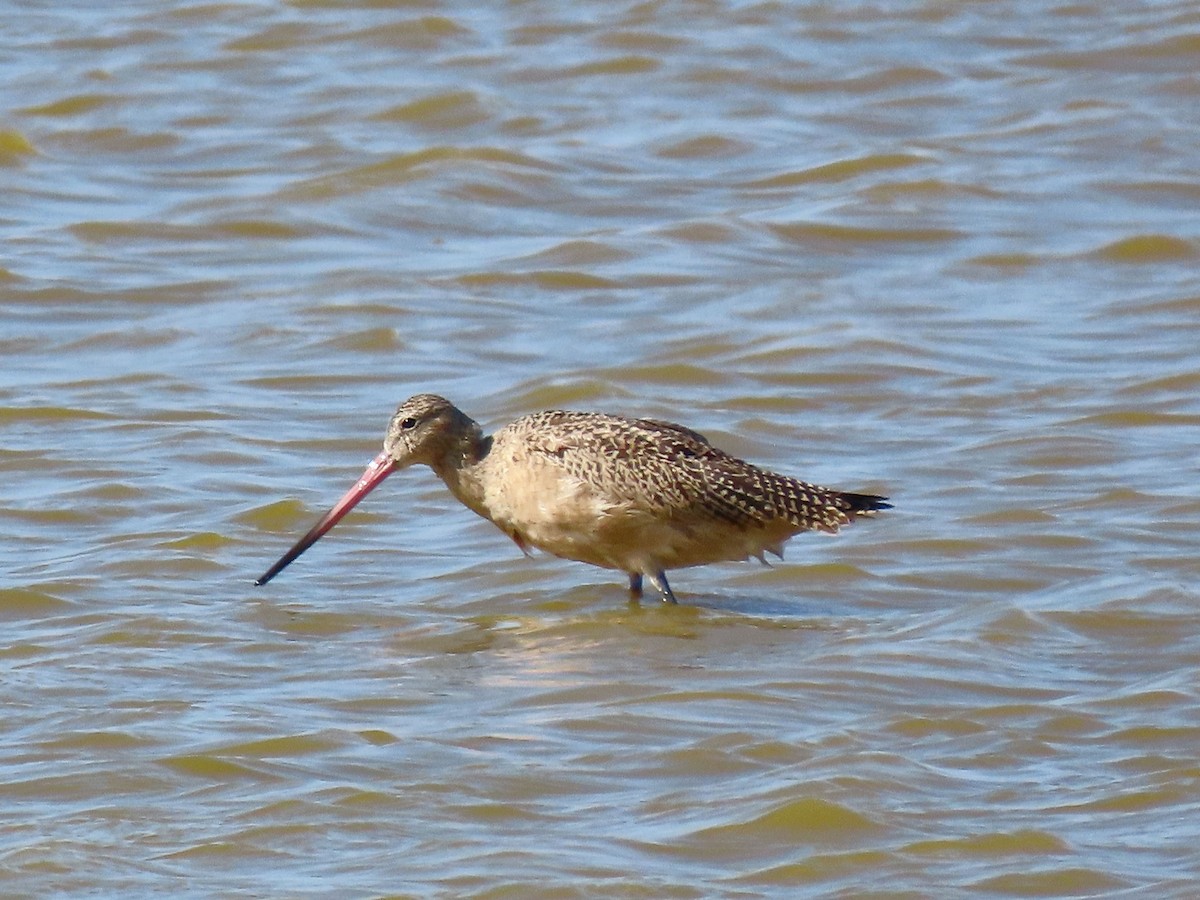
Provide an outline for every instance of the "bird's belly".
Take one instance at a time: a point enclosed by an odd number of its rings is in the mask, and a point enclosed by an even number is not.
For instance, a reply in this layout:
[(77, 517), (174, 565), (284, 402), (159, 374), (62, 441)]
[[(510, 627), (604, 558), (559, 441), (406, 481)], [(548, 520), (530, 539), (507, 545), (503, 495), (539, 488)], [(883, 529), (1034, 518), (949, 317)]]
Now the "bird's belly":
[(554, 483), (551, 490), (526, 495), (492, 509), (491, 520), (523, 546), (531, 546), (559, 557), (611, 568), (621, 568), (613, 554), (602, 526), (605, 516), (605, 504), (585, 490), (576, 490), (565, 484)]
[(723, 561), (735, 561), (769, 552), (780, 553), (784, 542), (791, 536), (792, 528), (740, 527), (720, 520), (688, 521), (681, 517), (660, 517), (624, 508), (610, 508), (596, 513), (580, 510), (579, 517), (532, 517), (499, 525), (522, 542), (559, 557), (628, 572), (651, 572), (689, 567)]
[(650, 507), (636, 500), (613, 494), (556, 466), (512, 460), (504, 478), (492, 479), (479, 511), (523, 546), (531, 546), (559, 557), (629, 572), (653, 572), (762, 555), (764, 551), (776, 552), (795, 529), (782, 520), (768, 525), (738, 525), (703, 513)]

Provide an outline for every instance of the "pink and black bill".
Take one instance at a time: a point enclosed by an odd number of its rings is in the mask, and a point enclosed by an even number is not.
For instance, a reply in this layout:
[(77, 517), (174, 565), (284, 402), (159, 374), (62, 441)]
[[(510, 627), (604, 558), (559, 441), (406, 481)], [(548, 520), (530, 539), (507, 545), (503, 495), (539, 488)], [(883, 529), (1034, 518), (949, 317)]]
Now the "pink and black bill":
[(372, 460), (356, 483), (333, 507), (318, 520), (308, 532), (254, 583), (261, 586), (268, 582), (302, 554), (335, 525), (356, 505), (395, 469), (396, 464), (386, 450)]

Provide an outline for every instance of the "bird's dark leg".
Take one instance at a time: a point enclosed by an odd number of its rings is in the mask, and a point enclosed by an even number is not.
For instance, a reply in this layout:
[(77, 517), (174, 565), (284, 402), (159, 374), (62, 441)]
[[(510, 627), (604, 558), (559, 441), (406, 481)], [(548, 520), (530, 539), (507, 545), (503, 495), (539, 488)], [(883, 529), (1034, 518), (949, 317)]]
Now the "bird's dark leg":
[(662, 600), (667, 603), (676, 604), (677, 601), (669, 585), (664, 571), (660, 570), (648, 575), (650, 582), (662, 595)]
[(628, 573), (629, 577), (629, 584), (630, 600), (637, 600), (641, 598), (643, 594), (643, 577), (641, 573)]

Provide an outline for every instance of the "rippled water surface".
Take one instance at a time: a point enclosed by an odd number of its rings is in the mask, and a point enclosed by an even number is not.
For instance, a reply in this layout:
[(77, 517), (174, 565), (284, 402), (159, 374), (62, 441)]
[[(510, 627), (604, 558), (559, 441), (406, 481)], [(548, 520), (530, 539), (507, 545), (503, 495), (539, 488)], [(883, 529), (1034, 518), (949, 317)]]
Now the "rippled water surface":
[[(966, 3), (191, 3), (7, 4), (0, 19), (0, 355), (0, 721), (0, 894), (418, 897), (1192, 896), (1200, 873), (1200, 683), (1200, 477), (1200, 11), (1194, 3)], [(518, 550), (422, 469), (395, 476), (314, 549), (266, 588), (249, 583), (361, 472), (398, 400), (425, 389), (447, 394), (488, 428), (550, 406), (673, 418), (763, 465), (831, 485), (890, 494), (896, 509), (835, 537), (798, 537), (782, 565), (730, 564), (673, 573), (679, 608), (629, 604), (620, 575)]]

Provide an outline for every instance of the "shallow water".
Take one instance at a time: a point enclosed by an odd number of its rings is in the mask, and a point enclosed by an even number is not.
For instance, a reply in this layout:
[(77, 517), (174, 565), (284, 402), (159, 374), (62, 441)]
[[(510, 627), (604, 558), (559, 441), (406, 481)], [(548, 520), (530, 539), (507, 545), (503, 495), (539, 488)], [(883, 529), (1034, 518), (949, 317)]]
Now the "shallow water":
[[(1190, 896), (1195, 879), (1200, 780), (1197, 445), (1200, 441), (1200, 155), (1195, 138), (1200, 18), (1193, 4), (817, 4), (455, 4), (125, 4), (121, 9), (13, 6), (2, 18), (0, 341), (0, 615), (7, 626), (0, 647), (0, 886), (10, 895), (194, 893), (227, 896)], [(503, 535), (460, 508), (425, 469), (397, 475), (267, 588), (249, 584), (360, 474), (398, 400), (423, 389), (445, 393), (491, 429), (533, 409), (566, 406), (676, 419), (763, 465), (834, 486), (889, 494), (897, 508), (836, 538), (799, 537), (778, 566), (726, 565), (672, 573), (680, 607), (628, 604), (621, 576), (542, 556), (524, 559)]]

